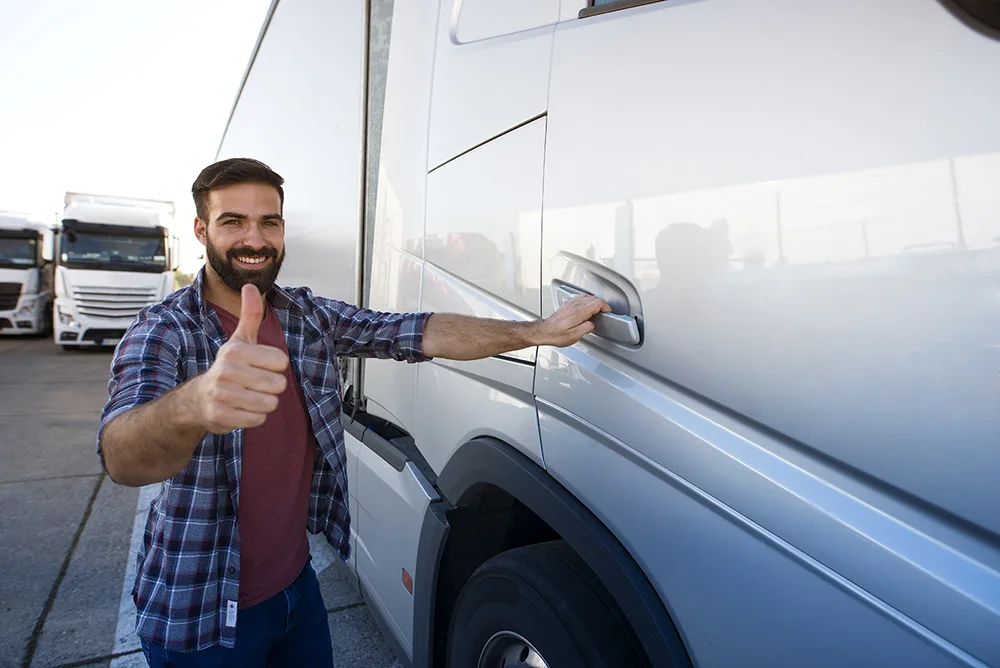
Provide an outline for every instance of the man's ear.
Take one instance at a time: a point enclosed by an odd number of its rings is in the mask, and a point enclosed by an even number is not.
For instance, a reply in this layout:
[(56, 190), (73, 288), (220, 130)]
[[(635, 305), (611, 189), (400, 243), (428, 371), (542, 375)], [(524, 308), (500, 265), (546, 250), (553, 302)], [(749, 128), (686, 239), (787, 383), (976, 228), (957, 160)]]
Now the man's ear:
[(207, 226), (205, 222), (199, 218), (197, 216), (194, 221), (194, 233), (202, 245), (207, 245)]

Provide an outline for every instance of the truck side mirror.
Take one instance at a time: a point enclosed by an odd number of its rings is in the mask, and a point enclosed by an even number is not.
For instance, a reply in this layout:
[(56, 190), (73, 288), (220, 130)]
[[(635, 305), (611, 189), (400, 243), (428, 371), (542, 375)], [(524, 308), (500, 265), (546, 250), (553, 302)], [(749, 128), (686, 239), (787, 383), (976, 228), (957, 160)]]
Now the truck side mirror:
[(41, 260), (44, 266), (50, 264), (55, 261), (55, 253), (57, 230), (49, 230), (42, 234), (41, 253)]
[(178, 270), (180, 262), (180, 245), (179, 238), (175, 236), (172, 237), (171, 260), (171, 270), (176, 271)]

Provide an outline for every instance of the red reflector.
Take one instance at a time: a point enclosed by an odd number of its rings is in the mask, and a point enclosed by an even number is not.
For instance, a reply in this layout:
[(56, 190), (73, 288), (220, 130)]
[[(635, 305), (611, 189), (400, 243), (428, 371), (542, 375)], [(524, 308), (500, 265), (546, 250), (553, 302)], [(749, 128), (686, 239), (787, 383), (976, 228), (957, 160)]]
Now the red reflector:
[(402, 569), (402, 583), (407, 592), (411, 595), (413, 594), (413, 583), (412, 578), (408, 572), (404, 569)]

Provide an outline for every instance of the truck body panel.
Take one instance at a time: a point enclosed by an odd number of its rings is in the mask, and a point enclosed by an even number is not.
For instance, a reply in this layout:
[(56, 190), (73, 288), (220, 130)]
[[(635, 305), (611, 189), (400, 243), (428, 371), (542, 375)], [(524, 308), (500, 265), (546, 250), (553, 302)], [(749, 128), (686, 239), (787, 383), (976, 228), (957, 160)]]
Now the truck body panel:
[[(601, 295), (614, 307), (595, 332), (570, 349), (530, 349), (471, 363), (366, 361), (349, 391), (359, 436), (347, 447), (357, 575), (391, 643), (415, 666), (442, 665), (454, 600), (475, 566), (509, 547), (561, 537), (598, 573), (632, 629), (672, 629), (691, 665), (1000, 666), (1000, 576), (998, 367), (1000, 246), (1000, 125), (1000, 42), (934, 0), (851, 0), (834, 6), (778, 0), (750, 5), (733, 0), (615, 3), (568, 0), (529, 3), (464, 0), (374, 2), (340, 26), (319, 1), (281, 0), (271, 24), (294, 20), (311, 31), (357, 30), (339, 61), (292, 48), (302, 37), (288, 29), (264, 35), (223, 145), (225, 156), (250, 151), (286, 176), (323, 173), (322, 183), (306, 176), (296, 196), (348, 210), (316, 239), (338, 235), (351, 247), (341, 255), (365, 258), (349, 285), (328, 262), (295, 259), (292, 233), (286, 278), (340, 299), (355, 291), (374, 310), (444, 311), (525, 321), (547, 316), (578, 291)], [(273, 78), (295, 70), (303, 83), (297, 99), (318, 79), (348, 86), (321, 118), (304, 102), (276, 106), (251, 90), (257, 70)], [(584, 521), (562, 535), (529, 498), (563, 498)], [(480, 467), (462, 453), (481, 452), (484, 444), (528, 473), (521, 478)], [(642, 573), (626, 583), (601, 559), (609, 534), (624, 573)], [(332, 199), (335, 174), (352, 174), (348, 179), (363, 199)], [(655, 644), (666, 632), (637, 638), (648, 656), (666, 656)], [(418, 575), (411, 595), (399, 572)], [(263, 144), (236, 139), (267, 134)], [(276, 141), (289, 132), (294, 150)]]

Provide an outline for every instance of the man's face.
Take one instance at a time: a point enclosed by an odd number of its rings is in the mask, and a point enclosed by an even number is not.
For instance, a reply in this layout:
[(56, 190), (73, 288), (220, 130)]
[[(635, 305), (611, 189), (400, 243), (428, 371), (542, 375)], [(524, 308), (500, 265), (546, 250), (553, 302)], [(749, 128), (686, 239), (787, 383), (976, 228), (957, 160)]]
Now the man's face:
[(281, 213), (281, 202), (277, 190), (271, 186), (260, 184), (239, 184), (211, 191), (208, 197), (208, 221), (195, 219), (195, 233), (206, 248), (206, 255), (209, 266), (228, 288), (239, 294), (245, 283), (254, 284), (263, 295), (273, 286), (284, 258), (284, 223)]

